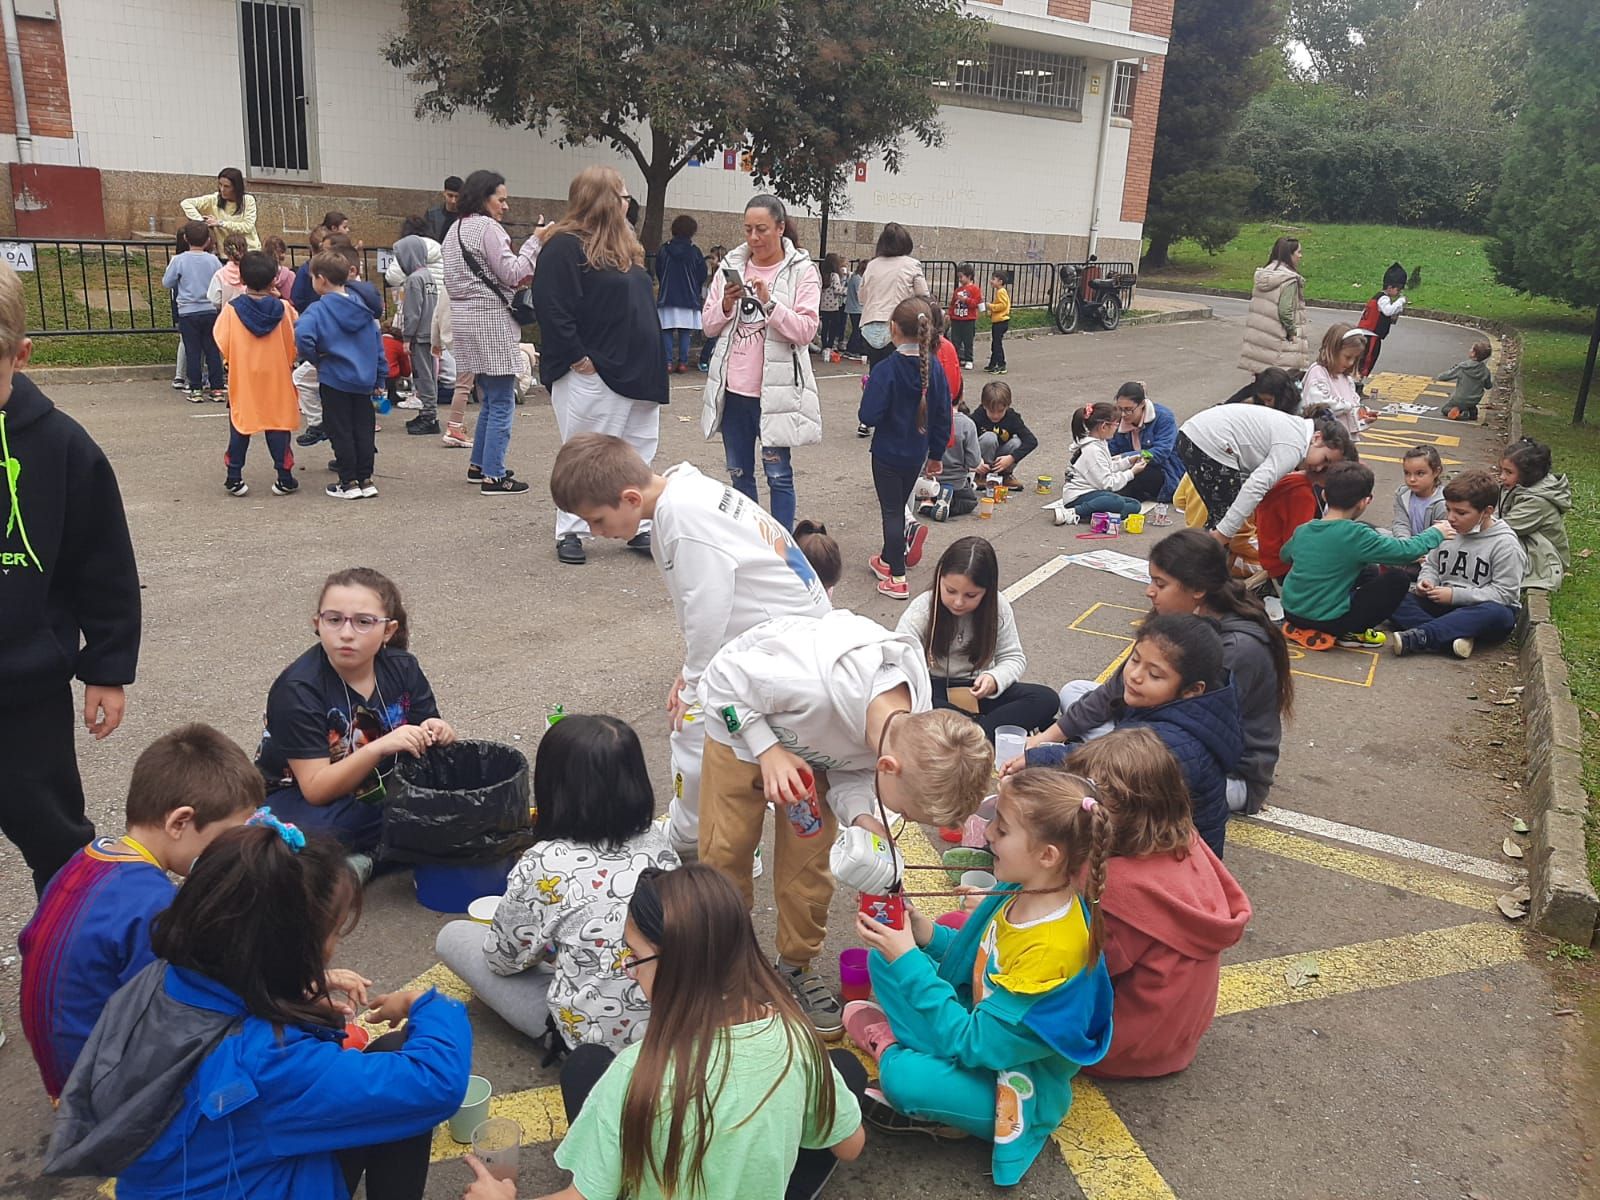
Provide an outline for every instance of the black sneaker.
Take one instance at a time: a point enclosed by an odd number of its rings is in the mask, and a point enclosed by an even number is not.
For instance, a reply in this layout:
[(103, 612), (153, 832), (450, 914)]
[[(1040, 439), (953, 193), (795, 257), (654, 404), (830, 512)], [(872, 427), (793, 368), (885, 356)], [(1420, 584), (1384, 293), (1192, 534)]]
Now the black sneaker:
[(793, 967), (780, 960), (775, 964), (780, 976), (790, 988), (805, 1015), (819, 1034), (826, 1038), (839, 1035), (843, 1031), (842, 1008), (839, 1000), (821, 977), (811, 970)]
[(359, 483), (353, 482), (346, 484), (336, 481), (326, 486), (324, 494), (331, 498), (341, 500), (357, 500), (362, 498), (362, 491)]
[(875, 1129), (888, 1134), (919, 1134), (937, 1141), (957, 1141), (969, 1137), (965, 1131), (940, 1123), (903, 1114), (891, 1106), (878, 1088), (867, 1088), (861, 1106), (863, 1119)]
[(299, 490), (299, 482), (292, 477), (286, 477), (276, 480), (271, 487), (272, 495), (283, 496), (292, 494)]
[(327, 469), (332, 472), (336, 472), (340, 469), (338, 459), (336, 458), (328, 460)]
[(480, 484), (480, 494), (487, 495), (503, 495), (520, 494), (528, 491), (530, 486), (526, 482), (514, 479), (509, 474), (499, 479), (484, 477)]
[(408, 435), (437, 435), (442, 431), (436, 416), (422, 415), (407, 421), (404, 426)]
[(558, 540), (557, 547), (557, 553), (558, 561), (567, 565), (583, 565), (586, 561), (586, 552), (581, 539), (578, 535), (569, 533)]
[(296, 439), (297, 444), (303, 447), (313, 446), (319, 442), (327, 439), (327, 435), (321, 424), (308, 426), (304, 433), (300, 434)]
[(226, 479), (224, 483), (225, 490), (231, 495), (239, 497), (247, 495), (249, 490), (247, 484), (241, 479)]
[(872, 434), (872, 428), (864, 423), (858, 423), (858, 428), (856, 434), (858, 438), (869, 438)]
[(646, 554), (651, 553), (651, 535), (649, 531), (641, 531), (626, 542), (627, 548)]
[[(482, 483), (486, 478), (481, 467), (469, 465), (466, 478), (468, 483)], [(503, 478), (510, 479), (515, 477), (515, 471), (509, 468), (505, 468)]]

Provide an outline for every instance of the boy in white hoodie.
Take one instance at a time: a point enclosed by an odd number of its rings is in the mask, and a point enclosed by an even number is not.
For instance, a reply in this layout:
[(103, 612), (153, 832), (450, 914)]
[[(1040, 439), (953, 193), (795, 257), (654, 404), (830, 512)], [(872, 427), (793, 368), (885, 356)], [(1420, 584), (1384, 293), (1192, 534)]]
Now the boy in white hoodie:
[[(776, 808), (774, 892), (778, 910), (777, 946), (781, 968), (815, 979), (808, 966), (822, 948), (833, 885), (825, 866), (838, 825), (862, 825), (882, 834), (873, 797), (910, 820), (952, 828), (975, 812), (990, 782), (994, 754), (981, 729), (961, 712), (931, 709), (931, 689), (923, 646), (913, 635), (892, 633), (866, 617), (837, 609), (820, 617), (787, 617), (765, 622), (734, 638), (711, 659), (700, 679), (699, 696), (708, 720), (701, 784), (700, 852), (702, 861), (717, 865), (742, 885), (747, 903), (753, 902), (749, 867), (763, 830), (768, 802)], [(824, 1035), (842, 1028), (839, 1005), (819, 979), (801, 996), (812, 1022)], [(804, 804), (814, 788), (821, 828), (803, 837), (786, 816), (789, 805)]]
[(1457, 536), (1427, 554), (1414, 592), (1407, 595), (1391, 618), (1391, 624), (1401, 632), (1389, 638), (1388, 647), (1396, 655), (1448, 650), (1463, 660), (1471, 655), (1478, 637), (1504, 638), (1515, 628), (1527, 558), (1517, 534), (1494, 512), (1500, 496), (1497, 479), (1484, 469), (1470, 469), (1456, 476), (1445, 488), (1446, 518)]

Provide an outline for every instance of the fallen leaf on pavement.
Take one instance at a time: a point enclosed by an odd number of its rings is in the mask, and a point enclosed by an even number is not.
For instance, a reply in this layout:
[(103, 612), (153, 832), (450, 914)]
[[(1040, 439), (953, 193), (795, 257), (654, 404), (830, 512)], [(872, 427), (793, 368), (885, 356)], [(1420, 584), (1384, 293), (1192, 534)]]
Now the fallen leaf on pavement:
[(1579, 1010), (1568, 1008), (1553, 1010), (1552, 1016), (1567, 1016), (1578, 1015)]
[(1502, 843), (1502, 851), (1507, 857), (1515, 859), (1521, 859), (1525, 856), (1522, 848), (1511, 836), (1507, 836)]
[(1503, 915), (1512, 920), (1517, 920), (1527, 915), (1527, 910), (1525, 906), (1518, 902), (1509, 894), (1503, 894), (1497, 898), (1496, 903)]
[(1531, 831), (1526, 821), (1517, 816), (1512, 823), (1511, 828), (1514, 833), (1521, 834), (1526, 834)]
[(1308, 955), (1297, 960), (1285, 971), (1285, 979), (1289, 986), (1295, 988), (1304, 987), (1321, 976), (1320, 966), (1316, 958)]

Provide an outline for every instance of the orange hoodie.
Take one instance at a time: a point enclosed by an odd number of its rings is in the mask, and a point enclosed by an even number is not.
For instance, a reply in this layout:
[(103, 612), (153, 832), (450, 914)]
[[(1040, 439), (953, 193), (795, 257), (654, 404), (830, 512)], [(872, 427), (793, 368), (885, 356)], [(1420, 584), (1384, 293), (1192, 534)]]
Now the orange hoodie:
[(1109, 1078), (1157, 1077), (1185, 1069), (1194, 1058), (1200, 1039), (1215, 1017), (1222, 951), (1238, 943), (1252, 914), (1247, 896), (1209, 847), (1196, 834), (1183, 861), (1167, 854), (1109, 860), (1101, 907), (1105, 925), (1104, 958), (1114, 986), (1113, 1041), (1107, 1056), (1084, 1073)]
[(1263, 497), (1254, 514), (1261, 565), (1274, 580), (1282, 580), (1288, 573), (1290, 566), (1281, 559), (1280, 552), (1283, 546), (1300, 526), (1318, 517), (1319, 506), (1315, 492), (1304, 472), (1296, 471), (1285, 476)]

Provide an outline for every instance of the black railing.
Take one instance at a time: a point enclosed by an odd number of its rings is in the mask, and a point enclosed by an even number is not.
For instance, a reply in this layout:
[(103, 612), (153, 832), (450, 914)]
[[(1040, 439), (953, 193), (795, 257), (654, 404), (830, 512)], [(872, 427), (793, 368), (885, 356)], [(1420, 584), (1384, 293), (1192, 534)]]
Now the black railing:
[(1001, 262), (982, 260), (929, 260), (923, 262), (924, 272), (935, 300), (947, 304), (957, 284), (959, 267), (969, 266), (973, 269), (975, 281), (987, 300), (992, 294), (991, 277), (997, 273), (1011, 273), (1012, 279), (1008, 289), (1013, 309), (1053, 308), (1058, 276), (1057, 264), (1045, 262)]

